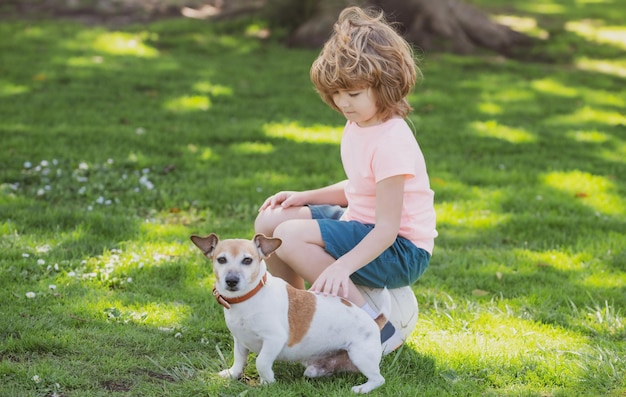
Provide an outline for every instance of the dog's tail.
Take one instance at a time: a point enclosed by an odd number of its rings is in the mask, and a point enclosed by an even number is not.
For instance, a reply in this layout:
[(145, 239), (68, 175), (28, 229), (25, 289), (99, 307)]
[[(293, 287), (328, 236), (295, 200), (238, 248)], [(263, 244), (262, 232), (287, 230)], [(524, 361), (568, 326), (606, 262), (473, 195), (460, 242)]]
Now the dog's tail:
[(379, 315), (375, 319), (375, 321), (381, 330), (389, 320), (391, 315), (392, 308), (392, 304), (391, 295), (386, 287), (385, 287), (380, 295), (380, 300), (378, 301), (379, 309)]

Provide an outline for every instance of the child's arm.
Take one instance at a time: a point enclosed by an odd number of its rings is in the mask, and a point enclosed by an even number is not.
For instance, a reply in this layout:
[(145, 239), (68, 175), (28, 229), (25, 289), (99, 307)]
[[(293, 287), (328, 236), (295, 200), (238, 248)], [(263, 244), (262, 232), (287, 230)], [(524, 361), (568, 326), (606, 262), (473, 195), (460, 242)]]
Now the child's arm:
[(266, 199), (259, 209), (261, 211), (267, 208), (274, 208), (278, 206), (285, 208), (299, 206), (303, 206), (309, 204), (325, 204), (347, 206), (347, 201), (344, 190), (347, 180), (345, 180), (322, 188), (300, 192), (288, 191), (282, 191)]
[(379, 181), (376, 185), (376, 221), (374, 229), (350, 251), (338, 259), (334, 263), (324, 270), (313, 284), (311, 290), (326, 294), (348, 296), (349, 276), (356, 271), (377, 257), (385, 250), (393, 244), (398, 235), (401, 219), (404, 191), (405, 175), (398, 175)]

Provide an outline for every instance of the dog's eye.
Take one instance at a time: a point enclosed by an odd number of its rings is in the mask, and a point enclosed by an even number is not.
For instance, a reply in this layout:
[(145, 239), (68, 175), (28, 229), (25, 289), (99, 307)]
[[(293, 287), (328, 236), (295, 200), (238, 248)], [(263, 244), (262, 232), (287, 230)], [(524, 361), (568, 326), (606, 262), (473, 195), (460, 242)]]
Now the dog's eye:
[(221, 264), (225, 264), (227, 263), (227, 259), (224, 257), (218, 257), (217, 260), (218, 263)]
[(251, 263), (253, 262), (252, 258), (245, 258), (242, 260), (242, 264), (247, 265), (253, 264)]

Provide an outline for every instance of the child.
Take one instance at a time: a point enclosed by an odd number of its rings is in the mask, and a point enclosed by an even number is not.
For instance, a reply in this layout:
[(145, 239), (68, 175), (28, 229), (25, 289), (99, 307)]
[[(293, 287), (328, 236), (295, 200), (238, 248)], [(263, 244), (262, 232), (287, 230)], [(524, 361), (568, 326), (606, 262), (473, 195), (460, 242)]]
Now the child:
[[(374, 318), (379, 314), (368, 304), (355, 285), (379, 288), (397, 288), (410, 285), (418, 279), (428, 266), (437, 233), (435, 227), (434, 194), (430, 187), (424, 158), (412, 132), (405, 120), (411, 108), (406, 98), (414, 87), (418, 72), (410, 45), (385, 22), (382, 14), (373, 14), (355, 6), (342, 11), (334, 27), (334, 31), (310, 69), (311, 79), (321, 97), (330, 107), (343, 114), (347, 120), (341, 142), (341, 158), (348, 179), (332, 185), (309, 191), (282, 191), (266, 199), (260, 208), (255, 224), (255, 231), (283, 239), (283, 244), (267, 262), (270, 272), (298, 288), (305, 288), (305, 281), (311, 284), (311, 290), (319, 293), (342, 296), (360, 306)], [(381, 331), (381, 340), (385, 354), (397, 349), (403, 342), (402, 336), (389, 321)]]

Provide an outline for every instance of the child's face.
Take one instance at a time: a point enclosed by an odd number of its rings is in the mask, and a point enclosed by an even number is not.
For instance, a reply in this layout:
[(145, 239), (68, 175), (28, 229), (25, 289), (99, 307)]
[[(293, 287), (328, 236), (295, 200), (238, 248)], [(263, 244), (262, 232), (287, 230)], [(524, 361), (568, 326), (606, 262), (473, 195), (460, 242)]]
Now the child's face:
[(335, 104), (342, 112), (347, 119), (358, 124), (361, 128), (379, 124), (383, 121), (378, 117), (378, 111), (374, 91), (370, 88), (360, 88), (348, 90), (339, 90), (334, 93), (332, 97)]

